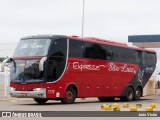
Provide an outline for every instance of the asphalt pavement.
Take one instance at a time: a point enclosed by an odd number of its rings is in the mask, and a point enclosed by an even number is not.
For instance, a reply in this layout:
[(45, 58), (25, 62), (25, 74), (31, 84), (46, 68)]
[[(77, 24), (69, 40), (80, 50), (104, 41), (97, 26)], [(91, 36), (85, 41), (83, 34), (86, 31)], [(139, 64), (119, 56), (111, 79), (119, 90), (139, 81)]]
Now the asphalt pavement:
[(137, 103), (142, 104), (142, 108), (139, 108), (138, 111), (145, 111), (145, 108), (151, 104), (149, 103), (156, 103), (156, 108), (154, 108), (154, 111), (160, 111), (160, 95), (155, 95), (151, 96), (141, 97), (141, 100), (137, 101), (125, 102), (118, 99), (115, 100), (110, 102), (101, 102), (96, 98), (91, 98), (79, 99), (81, 98), (76, 99), (75, 103), (73, 104), (63, 104), (59, 101), (49, 100), (46, 104), (42, 105), (38, 105), (33, 99), (29, 98), (1, 98), (0, 101), (0, 111), (4, 110), (21, 111), (58, 111), (102, 111), (101, 109), (101, 105), (104, 104), (108, 104), (112, 105), (114, 103), (118, 103), (121, 109), (121, 111), (129, 111), (129, 108), (122, 108), (123, 104), (124, 103), (128, 103), (130, 107), (132, 107), (136, 105)]
[[(115, 103), (118, 103), (121, 109), (120, 113), (121, 112), (125, 111), (129, 111), (130, 108), (123, 108), (124, 101), (121, 101), (118, 99), (115, 100), (110, 102), (101, 102), (96, 98), (91, 98), (79, 99), (81, 98), (76, 99), (76, 100), (74, 104), (63, 104), (59, 101), (49, 101), (45, 104), (43, 105), (39, 105), (32, 100), (34, 99), (26, 98), (1, 98), (0, 101), (0, 111), (21, 111), (19, 112), (32, 111), (36, 112), (43, 111), (61, 112), (64, 111), (80, 111), (84, 112), (92, 111), (96, 112), (102, 111), (101, 106), (103, 104), (109, 104), (111, 105)], [(91, 117), (93, 116), (87, 117), (65, 117), (61, 116), (63, 117), (54, 117), (40, 118), (37, 119), (41, 120), (51, 119), (54, 120), (83, 120), (81, 119), (86, 120), (118, 120), (136, 120), (159, 120), (159, 117), (140, 117), (136, 116), (136, 118), (132, 116), (133, 117), (117, 117), (119, 116), (111, 117)], [(141, 100), (137, 101), (126, 102), (124, 103), (128, 103), (130, 107), (132, 107), (136, 105), (138, 103), (142, 104), (142, 108), (138, 108), (138, 112), (141, 111), (145, 111), (145, 108), (151, 104), (149, 103), (156, 103), (157, 107), (152, 110), (155, 111), (160, 111), (160, 95), (152, 95), (154, 96), (150, 96), (142, 97)], [(12, 120), (16, 120), (19, 118), (12, 118)], [(34, 120), (38, 118), (30, 118), (30, 119)], [(116, 113), (112, 111), (111, 114), (112, 114)]]

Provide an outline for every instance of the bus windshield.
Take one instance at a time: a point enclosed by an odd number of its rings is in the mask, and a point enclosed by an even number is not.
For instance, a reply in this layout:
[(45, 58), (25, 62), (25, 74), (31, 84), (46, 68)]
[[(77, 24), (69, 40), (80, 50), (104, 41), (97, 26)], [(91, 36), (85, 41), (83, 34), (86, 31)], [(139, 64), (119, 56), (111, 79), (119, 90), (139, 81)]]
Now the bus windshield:
[(23, 39), (25, 40), (21, 40), (18, 45), (15, 51), (14, 56), (14, 57), (29, 56), (43, 56), (47, 55), (49, 47), (51, 40), (49, 39)]

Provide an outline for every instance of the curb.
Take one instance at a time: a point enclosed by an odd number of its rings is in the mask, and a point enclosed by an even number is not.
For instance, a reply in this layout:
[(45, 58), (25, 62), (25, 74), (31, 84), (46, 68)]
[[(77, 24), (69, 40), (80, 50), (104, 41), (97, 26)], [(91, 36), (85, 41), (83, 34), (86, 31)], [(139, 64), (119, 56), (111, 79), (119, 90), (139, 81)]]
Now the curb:
[(13, 102), (22, 101), (33, 101), (33, 99), (31, 98), (0, 98), (0, 101), (9, 101)]

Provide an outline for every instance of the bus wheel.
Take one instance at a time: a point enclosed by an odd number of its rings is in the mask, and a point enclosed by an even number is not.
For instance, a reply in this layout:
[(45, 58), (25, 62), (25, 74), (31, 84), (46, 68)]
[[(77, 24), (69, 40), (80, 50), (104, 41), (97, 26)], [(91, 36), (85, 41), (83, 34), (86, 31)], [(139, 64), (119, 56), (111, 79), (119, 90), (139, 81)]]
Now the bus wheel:
[(70, 87), (66, 90), (65, 97), (66, 98), (62, 98), (61, 101), (63, 104), (70, 104), (74, 103), (74, 102), (76, 98), (76, 92), (74, 88)]
[(47, 102), (48, 100), (47, 99), (35, 98), (34, 97), (34, 101), (38, 103), (39, 104), (43, 104)]
[(137, 86), (135, 93), (134, 101), (135, 100), (140, 100), (140, 98), (142, 94), (142, 90), (138, 87)]
[(134, 89), (133, 91), (132, 87), (128, 87), (125, 99), (128, 101), (132, 101), (134, 97)]
[(98, 97), (99, 101), (103, 102), (112, 101), (116, 98), (114, 97)]

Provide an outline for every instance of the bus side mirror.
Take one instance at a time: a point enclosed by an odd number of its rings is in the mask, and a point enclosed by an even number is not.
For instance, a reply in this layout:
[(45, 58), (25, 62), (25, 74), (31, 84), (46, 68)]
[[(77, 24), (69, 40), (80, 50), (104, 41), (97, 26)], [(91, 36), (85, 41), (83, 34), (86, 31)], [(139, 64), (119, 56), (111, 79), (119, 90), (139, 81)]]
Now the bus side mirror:
[(13, 58), (6, 58), (2, 63), (1, 68), (1, 72), (4, 72), (4, 68), (6, 63), (13, 60), (11, 59)]
[(40, 60), (39, 65), (39, 71), (43, 71), (44, 67), (44, 63), (47, 59), (47, 57), (44, 57)]

